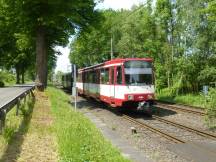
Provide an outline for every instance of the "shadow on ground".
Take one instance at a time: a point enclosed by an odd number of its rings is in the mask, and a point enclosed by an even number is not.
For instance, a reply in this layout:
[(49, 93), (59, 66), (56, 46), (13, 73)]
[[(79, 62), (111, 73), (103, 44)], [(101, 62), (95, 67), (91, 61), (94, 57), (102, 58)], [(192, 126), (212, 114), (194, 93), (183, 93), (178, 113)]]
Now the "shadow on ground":
[(157, 107), (154, 108), (158, 110), (155, 111), (155, 115), (159, 116), (160, 117), (168, 116), (177, 114), (177, 112), (172, 110), (165, 109)]
[[(113, 108), (100, 101), (97, 101), (90, 97), (82, 96), (77, 98), (77, 108), (80, 109), (84, 108), (95, 109), (99, 109), (96, 111), (100, 111), (100, 109), (106, 109), (119, 116), (122, 116), (123, 114), (132, 115), (138, 115), (139, 117), (142, 116), (145, 118), (143, 119), (151, 120), (151, 118), (149, 118), (149, 115), (143, 112), (134, 111), (121, 109), (119, 112), (119, 108)], [(161, 117), (173, 115), (174, 115), (177, 113), (174, 111), (157, 107), (154, 107), (153, 110), (153, 114)], [(66, 93), (70, 95), (72, 91), (61, 88)], [(74, 107), (74, 102), (70, 102), (70, 105), (71, 103)]]
[(21, 147), (23, 143), (25, 134), (28, 132), (29, 126), (32, 116), (34, 106), (35, 102), (35, 98), (33, 96), (30, 102), (27, 102), (28, 106), (28, 110), (22, 110), (21, 108), (21, 111), (23, 115), (24, 116), (22, 121), (19, 127), (19, 128), (14, 134), (11, 138), (8, 143), (8, 145), (5, 151), (2, 156), (1, 158), (0, 156), (0, 162), (14, 162), (18, 159), (21, 152)]
[[(119, 116), (122, 116), (123, 114), (132, 115), (138, 115), (139, 117), (142, 116), (146, 119), (150, 119), (149, 116), (150, 115), (146, 113), (141, 111), (128, 110), (119, 108), (113, 108), (106, 104), (102, 102), (94, 100), (95, 99), (89, 98), (80, 98), (82, 99), (78, 99), (77, 104), (77, 108), (80, 109), (84, 108), (88, 108), (94, 110), (92, 109), (97, 109), (97, 111), (100, 111), (100, 109), (105, 109), (112, 112), (113, 113)], [(161, 117), (173, 115), (174, 115), (178, 112), (170, 110), (157, 107), (153, 107), (153, 114), (158, 116)], [(74, 105), (73, 101), (72, 104), (73, 105)]]

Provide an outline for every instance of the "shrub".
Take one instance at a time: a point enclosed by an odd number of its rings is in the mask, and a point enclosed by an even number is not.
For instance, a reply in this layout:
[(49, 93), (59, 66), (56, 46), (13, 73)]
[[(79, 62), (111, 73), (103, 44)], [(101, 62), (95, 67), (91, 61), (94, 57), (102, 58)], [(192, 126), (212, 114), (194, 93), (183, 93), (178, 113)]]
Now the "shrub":
[(5, 86), (3, 81), (0, 81), (0, 87), (4, 87)]
[[(0, 74), (0, 87), (3, 87), (1, 85), (5, 86), (3, 85), (7, 84), (5, 85), (10, 85), (15, 84), (15, 78), (14, 74), (9, 73), (11, 72), (5, 71), (1, 71)], [(2, 81), (3, 83), (4, 84), (1, 83)]]
[(216, 89), (211, 88), (209, 91), (208, 96), (207, 103), (206, 101), (207, 115), (206, 120), (209, 127), (212, 128), (216, 128)]

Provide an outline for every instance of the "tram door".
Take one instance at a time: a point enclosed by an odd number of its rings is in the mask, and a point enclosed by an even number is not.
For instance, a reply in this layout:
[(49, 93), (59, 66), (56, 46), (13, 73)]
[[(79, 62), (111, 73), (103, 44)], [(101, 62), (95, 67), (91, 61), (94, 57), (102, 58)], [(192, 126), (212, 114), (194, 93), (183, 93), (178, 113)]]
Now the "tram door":
[(111, 75), (110, 80), (110, 98), (111, 104), (115, 104), (115, 69), (116, 68), (112, 67), (110, 69), (110, 77)]

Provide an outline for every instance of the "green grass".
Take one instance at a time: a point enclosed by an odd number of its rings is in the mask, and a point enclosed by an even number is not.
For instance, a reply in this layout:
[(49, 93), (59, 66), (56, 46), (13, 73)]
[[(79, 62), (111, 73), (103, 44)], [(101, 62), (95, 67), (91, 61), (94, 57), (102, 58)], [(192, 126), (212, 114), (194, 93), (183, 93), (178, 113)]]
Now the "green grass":
[(158, 100), (166, 101), (176, 103), (189, 105), (198, 107), (205, 108), (206, 105), (205, 100), (206, 100), (204, 96), (199, 94), (189, 94), (174, 96), (168, 95), (170, 94), (165, 93), (161, 92), (163, 93), (157, 93), (157, 95), (156, 95)]
[(74, 111), (71, 106), (68, 102), (70, 97), (60, 90), (50, 87), (47, 89), (47, 93), (51, 102), (52, 112), (55, 119), (54, 124), (55, 129), (57, 136), (58, 143), (58, 147), (60, 159), (59, 161), (64, 162), (123, 162), (130, 161), (121, 156), (121, 153), (108, 142), (91, 122), (84, 115), (79, 112)]
[(207, 96), (205, 96), (201, 94), (188, 94), (175, 96), (169, 95), (171, 94), (168, 89), (161, 90), (157, 95), (157, 99), (159, 100), (166, 101), (170, 102), (183, 104), (200, 107), (205, 109), (206, 113), (207, 113), (205, 117), (206, 124), (207, 124), (209, 128), (215, 129), (216, 127), (216, 89), (214, 88), (210, 88)]
[(184, 95), (176, 96), (175, 98), (175, 102), (184, 104), (189, 105), (200, 107), (204, 108), (205, 106), (205, 97), (201, 95), (197, 94), (198, 95), (192, 94), (186, 94), (188, 95)]
[[(6, 119), (6, 124), (3, 130), (2, 136), (1, 134), (0, 137), (0, 156), (3, 152), (5, 147), (12, 142), (14, 134), (17, 132), (21, 132), (20, 131), (24, 132), (27, 130), (25, 130), (27, 123), (25, 123), (31, 114), (32, 108), (33, 110), (34, 100), (31, 98), (27, 97), (26, 103), (25, 104), (22, 100), (21, 103), (19, 113), (18, 117), (17, 115), (16, 117), (16, 107), (15, 107), (7, 114)], [(22, 124), (22, 128), (21, 126)]]

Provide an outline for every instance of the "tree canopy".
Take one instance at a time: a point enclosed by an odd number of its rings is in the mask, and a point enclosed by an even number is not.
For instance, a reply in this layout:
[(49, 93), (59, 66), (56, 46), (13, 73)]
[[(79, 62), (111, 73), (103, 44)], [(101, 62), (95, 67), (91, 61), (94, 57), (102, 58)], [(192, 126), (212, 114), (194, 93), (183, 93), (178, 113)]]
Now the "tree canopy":
[(17, 76), (17, 82), (24, 81), (25, 73), (29, 73), (33, 78), (36, 78), (37, 87), (42, 90), (46, 87), (48, 74), (52, 72), (56, 64), (57, 57), (60, 53), (54, 50), (56, 46), (65, 46), (69, 43), (69, 39), (73, 34), (75, 38), (70, 45), (71, 49), (70, 60), (74, 63), (81, 67), (87, 66), (105, 61), (110, 59), (112, 54), (114, 58), (121, 57), (150, 57), (154, 59), (155, 72), (157, 89), (169, 87), (173, 93), (186, 92), (190, 91), (197, 92), (203, 84), (210, 84), (215, 81), (216, 57), (216, 0), (147, 0), (146, 3), (139, 6), (135, 6), (130, 10), (124, 10), (114, 11), (110, 9), (101, 11), (95, 10), (96, 1), (92, 0), (73, 0), (75, 1), (61, 0), (0, 0), (0, 68), (4, 68), (8, 69), (15, 68)]
[[(1, 33), (0, 44), (1, 49), (0, 52), (3, 56), (1, 61), (3, 64), (3, 60), (9, 60), (17, 56), (17, 60), (9, 65), (18, 66), (15, 64), (21, 64), (22, 68), (28, 65), (27, 60), (30, 61), (30, 65), (36, 62), (36, 81), (38, 88), (42, 90), (47, 86), (48, 64), (55, 67), (56, 52), (54, 49), (55, 46), (66, 46), (71, 35), (75, 34), (75, 30), (83, 31), (93, 24), (98, 17), (98, 12), (94, 8), (96, 3), (92, 0), (76, 0), (72, 1), (64, 0), (33, 0), (35, 1), (27, 0), (1, 0), (0, 6), (1, 10), (0, 15), (0, 19), (1, 23), (0, 28)], [(21, 63), (25, 61), (25, 66)]]
[(157, 90), (168, 87), (172, 89), (173, 93), (188, 92), (198, 92), (203, 84), (211, 84), (211, 82), (216, 82), (215, 77), (215, 72), (216, 66), (215, 62), (216, 54), (215, 48), (216, 24), (215, 13), (216, 9), (215, 0), (179, 0), (175, 1), (169, 0), (157, 0), (155, 6), (153, 0), (148, 0), (146, 4), (138, 6), (134, 6), (131, 10), (123, 10), (115, 11), (111, 10), (101, 11), (104, 18), (99, 27), (90, 29), (90, 31), (80, 33), (72, 43), (70, 57), (72, 62), (79, 65), (81, 67), (98, 63), (110, 59), (111, 41), (111, 37), (113, 42), (113, 50), (115, 58), (122, 57), (152, 57), (154, 60), (157, 88)]

